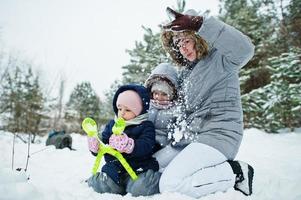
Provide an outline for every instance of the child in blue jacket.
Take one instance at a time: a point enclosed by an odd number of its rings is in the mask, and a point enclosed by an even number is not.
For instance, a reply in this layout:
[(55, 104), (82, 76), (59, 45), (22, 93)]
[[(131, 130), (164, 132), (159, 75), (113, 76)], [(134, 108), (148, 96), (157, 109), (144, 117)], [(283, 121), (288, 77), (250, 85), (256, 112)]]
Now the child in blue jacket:
[[(158, 163), (155, 158), (152, 157), (155, 145), (155, 129), (153, 123), (148, 120), (148, 112), (150, 100), (148, 92), (146, 88), (140, 85), (123, 85), (116, 92), (113, 99), (113, 109), (117, 117), (122, 117), (126, 122), (126, 127), (124, 131), (121, 135), (116, 135), (112, 133), (112, 128), (115, 122), (112, 118), (109, 122), (102, 133), (102, 141), (122, 153), (129, 164), (138, 175), (138, 180), (133, 181), (127, 173), (119, 161), (111, 155), (105, 154), (105, 159), (106, 163), (102, 166), (101, 172), (99, 172), (88, 179), (88, 185), (93, 188), (96, 192), (103, 193), (108, 193), (123, 194), (130, 193), (134, 196), (155, 194), (159, 192), (158, 184), (152, 184), (147, 188), (139, 188), (139, 182), (152, 182), (152, 179), (159, 180), (159, 173), (155, 173), (159, 168)], [(99, 142), (94, 138), (88, 138), (88, 143), (89, 149), (92, 153), (97, 154), (99, 147)]]

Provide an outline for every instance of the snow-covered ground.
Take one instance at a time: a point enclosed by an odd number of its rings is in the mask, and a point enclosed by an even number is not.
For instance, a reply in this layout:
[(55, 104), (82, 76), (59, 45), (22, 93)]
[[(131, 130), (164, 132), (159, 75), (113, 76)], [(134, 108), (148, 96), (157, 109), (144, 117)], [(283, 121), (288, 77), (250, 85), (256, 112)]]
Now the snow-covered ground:
[[(30, 156), (27, 173), (15, 171), (11, 170), (12, 160), (12, 146), (13, 136), (12, 134), (0, 131), (0, 200), (22, 200), (26, 199), (35, 200), (41, 199), (50, 200), (88, 200), (92, 199), (105, 200), (138, 200), (147, 199), (144, 197), (133, 197), (130, 195), (123, 196), (110, 194), (98, 194), (88, 187), (84, 180), (89, 177), (94, 158), (87, 149), (86, 137), (76, 134), (72, 134), (73, 142), (73, 147), (77, 151), (70, 151), (69, 149), (57, 150), (52, 146), (45, 147), (45, 142), (46, 138), (39, 138), (40, 143), (32, 144), (30, 150)], [(251, 197), (246, 197), (239, 192), (231, 189), (224, 193), (221, 192), (200, 198), (202, 200), (239, 200), (243, 199), (266, 200), (301, 200), (301, 133), (297, 133), (267, 134), (256, 129), (245, 130), (245, 135), (237, 158), (245, 161), (251, 164), (255, 168), (254, 187), (254, 193)], [(25, 168), (27, 153), (27, 145), (17, 138), (15, 146), (15, 157), (14, 168)], [(163, 193), (147, 198), (150, 200), (191, 200), (192, 198), (184, 195), (173, 193)], [(27, 177), (31, 178), (27, 181)]]

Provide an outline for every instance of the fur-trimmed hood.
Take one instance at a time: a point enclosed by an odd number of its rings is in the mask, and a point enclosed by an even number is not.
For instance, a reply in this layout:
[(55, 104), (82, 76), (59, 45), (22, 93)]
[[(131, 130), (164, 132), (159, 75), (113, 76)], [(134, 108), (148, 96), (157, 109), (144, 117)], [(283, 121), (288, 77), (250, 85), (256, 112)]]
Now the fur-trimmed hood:
[(157, 66), (154, 69), (151, 74), (147, 79), (145, 83), (145, 87), (150, 91), (153, 84), (157, 79), (161, 79), (166, 80), (173, 89), (174, 96), (175, 98), (177, 97), (178, 83), (178, 76), (176, 68), (177, 67), (173, 65), (168, 63), (162, 63)]

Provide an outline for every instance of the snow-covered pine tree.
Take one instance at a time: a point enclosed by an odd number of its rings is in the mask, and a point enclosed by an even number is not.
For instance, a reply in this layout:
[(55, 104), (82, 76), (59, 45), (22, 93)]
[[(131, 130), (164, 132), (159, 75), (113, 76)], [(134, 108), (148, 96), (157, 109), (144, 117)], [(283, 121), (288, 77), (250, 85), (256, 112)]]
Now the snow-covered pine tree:
[(168, 62), (166, 54), (161, 45), (160, 38), (160, 33), (155, 33), (149, 28), (142, 27), (145, 32), (143, 37), (143, 41), (135, 41), (135, 49), (125, 51), (130, 55), (131, 59), (130, 60), (130, 64), (123, 66), (123, 78), (122, 83), (134, 83), (143, 84), (153, 68), (157, 65), (162, 62)]
[(299, 48), (301, 48), (301, 28), (300, 30), (301, 24), (301, 11), (300, 13), (301, 7), (301, 0), (291, 0), (289, 6), (288, 11), (289, 9), (289, 16), (288, 14), (289, 20), (289, 28), (293, 38), (293, 41), (295, 41), (295, 45), (294, 43), (293, 45)]
[(118, 88), (121, 86), (121, 82), (119, 80), (115, 80), (111, 85), (109, 90), (106, 90), (104, 96), (105, 94), (105, 99), (102, 105), (101, 111), (101, 115), (100, 122), (102, 125), (106, 124), (110, 118), (111, 119), (114, 118), (114, 113), (112, 105), (113, 97)]
[[(108, 117), (115, 116), (111, 109), (112, 99), (115, 92), (118, 87), (123, 84), (135, 83), (140, 84), (144, 84), (145, 81), (154, 67), (156, 67), (159, 63), (164, 62), (171, 62), (163, 48), (161, 44), (160, 33), (154, 33), (152, 29), (142, 26), (142, 28), (145, 32), (143, 37), (143, 41), (135, 41), (135, 47), (131, 50), (127, 49), (126, 51), (131, 58), (130, 63), (122, 67), (123, 71), (122, 76), (123, 77), (121, 81), (117, 80), (111, 85), (110, 89), (105, 92), (105, 96), (106, 98), (104, 102), (105, 107), (109, 109), (104, 110), (104, 114), (105, 118)], [(181, 0), (177, 0), (177, 5), (182, 13), (185, 6), (185, 1)]]
[(262, 88), (258, 88), (253, 90), (249, 93), (242, 95), (241, 100), (242, 98), (242, 102), (244, 114), (243, 116), (244, 120), (244, 127), (247, 128), (253, 127), (255, 128), (262, 129), (263, 124), (266, 124), (265, 120), (266, 120), (264, 116), (265, 112), (264, 113), (263, 107), (267, 101), (266, 96), (264, 93), (265, 92)]
[(44, 98), (39, 82), (39, 77), (37, 76), (35, 77), (32, 72), (31, 68), (28, 68), (27, 75), (26, 73), (24, 85), (25, 90), (24, 93), (24, 97), (25, 101), (23, 102), (23, 106), (25, 106), (26, 111), (24, 114), (25, 126), (25, 130), (23, 130), (27, 133), (31, 133), (33, 135), (32, 140), (33, 143), (37, 134), (38, 136), (40, 132), (40, 126), (41, 120), (45, 117), (42, 113), (44, 105)]
[(274, 57), (270, 59), (270, 66), (273, 71), (271, 78), (271, 83), (265, 87), (267, 97), (268, 101), (265, 109), (268, 123), (266, 125), (266, 130), (271, 131), (276, 131), (282, 128), (290, 128), (292, 132), (295, 127), (301, 127), (301, 49), (296, 48), (292, 48), (290, 52), (286, 53), (282, 53), (279, 57)]
[(97, 122), (99, 122), (100, 118), (101, 101), (92, 87), (90, 82), (84, 82), (77, 84), (73, 90), (66, 105), (65, 120), (66, 120), (68, 132), (74, 132), (83, 133), (81, 129), (81, 124), (84, 118), (89, 117), (93, 118)]
[[(112, 98), (117, 88), (122, 84), (134, 83), (143, 84), (149, 75), (153, 68), (155, 68), (159, 63), (166, 62), (171, 62), (163, 48), (162, 48), (160, 36), (160, 32), (154, 33), (152, 29), (141, 26), (145, 33), (143, 37), (143, 41), (135, 41), (135, 47), (131, 50), (125, 50), (130, 55), (131, 59), (130, 60), (130, 64), (126, 65), (122, 67), (123, 71), (123, 77), (121, 81), (116, 80), (111, 86), (110, 90), (106, 91), (105, 94), (106, 97), (105, 104), (111, 106)], [(179, 12), (183, 12), (185, 8), (186, 2), (185, 0), (177, 0), (177, 8), (173, 8)], [(115, 114), (111, 111), (108, 110), (104, 112), (105, 116), (111, 116)]]
[(242, 96), (242, 99), (245, 110), (245, 122), (248, 127), (256, 127), (265, 129), (266, 131), (275, 133), (283, 128), (289, 128), (292, 130), (297, 127), (301, 127), (301, 50), (293, 47), (289, 53), (283, 53), (278, 57), (271, 58), (268, 62), (268, 67), (272, 74), (270, 83), (262, 88), (256, 89), (249, 93)]
[(300, 13), (301, 7), (301, 0), (290, 0), (288, 5), (286, 1), (282, 0), (281, 0), (282, 16), (281, 27), (281, 31), (279, 37), (286, 41), (286, 43), (289, 49), (292, 45), (296, 47), (301, 48), (301, 28), (300, 30), (301, 24), (301, 11)]
[[(301, 122), (296, 122), (296, 113), (290, 111), (298, 109), (298, 98), (292, 97), (290, 100), (285, 97), (296, 95), (296, 89), (295, 85), (284, 80), (274, 80), (276, 75), (280, 73), (277, 67), (285, 65), (289, 69), (293, 66), (288, 66), (292, 58), (287, 58), (283, 52), (289, 52), (293, 45), (288, 42), (292, 36), (283, 34), (283, 29), (288, 30), (291, 28), (290, 24), (298, 24), (298, 17), (295, 18), (291, 16), (298, 16), (299, 12), (292, 12), (297, 10), (292, 8), (293, 3), (297, 8), (300, 4), (300, 0), (295, 0), (289, 3), (286, 10), (282, 9), (283, 4), (269, 0), (267, 1), (227, 0), (221, 0), (222, 6), (220, 14), (222, 20), (227, 23), (236, 27), (250, 37), (255, 45), (255, 54), (252, 60), (241, 70), (240, 77), (243, 95), (242, 100), (244, 112), (244, 117), (245, 127), (252, 127), (263, 128), (270, 132), (275, 131), (286, 126), (289, 127), (294, 127)], [(294, 23), (291, 23), (291, 18), (294, 18)], [(286, 57), (286, 61), (283, 61), (283, 56)], [(274, 56), (280, 56), (281, 60)], [(274, 64), (271, 64), (272, 60)]]
[(236, 0), (220, 0), (221, 4), (220, 14), (219, 17), (226, 23), (235, 27), (250, 37), (253, 43), (256, 47), (255, 50), (255, 54), (251, 61), (240, 71), (241, 83), (241, 89), (243, 94), (250, 92), (254, 89), (259, 88), (269, 83), (269, 71), (264, 67), (267, 60), (272, 55), (277, 55), (275, 44), (276, 35), (275, 32), (278, 20), (276, 11), (274, 1), (270, 0), (266, 1), (258, 1)]
[(24, 113), (24, 109), (22, 105), (22, 103), (24, 100), (22, 92), (22, 76), (19, 67), (14, 66), (16, 67), (12, 68), (11, 67), (11, 71), (6, 73), (6, 74), (2, 81), (2, 87), (0, 105), (1, 103), (1, 116), (3, 123), (4, 129), (15, 133), (17, 132), (21, 132), (23, 127), (24, 123), (22, 123), (22, 114)]
[[(1, 96), (0, 100), (1, 110), (0, 112), (4, 127), (5, 130), (13, 132), (21, 132), (32, 133), (34, 136), (39, 133), (40, 131), (40, 124), (42, 116), (41, 113), (44, 104), (42, 91), (40, 87), (38, 77), (33, 74), (31, 69), (31, 65), (24, 61), (14, 57), (10, 57), (6, 63), (9, 68), (4, 77), (1, 84), (2, 88), (0, 96)], [(35, 137), (33, 137), (32, 143), (33, 142)]]
[[(151, 71), (159, 64), (163, 62), (171, 62), (171, 59), (167, 55), (167, 54), (162, 47), (161, 42), (160, 36), (160, 32), (156, 33), (150, 28), (145, 28), (147, 27), (141, 26), (145, 33), (143, 37), (143, 41), (136, 41), (134, 49), (125, 51), (130, 55), (131, 59), (130, 60), (130, 64), (123, 66), (123, 76), (122, 83), (133, 83), (144, 84), (145, 80), (149, 76)], [(177, 4), (175, 9), (179, 12), (184, 12), (186, 1), (184, 0), (177, 0), (176, 4)]]

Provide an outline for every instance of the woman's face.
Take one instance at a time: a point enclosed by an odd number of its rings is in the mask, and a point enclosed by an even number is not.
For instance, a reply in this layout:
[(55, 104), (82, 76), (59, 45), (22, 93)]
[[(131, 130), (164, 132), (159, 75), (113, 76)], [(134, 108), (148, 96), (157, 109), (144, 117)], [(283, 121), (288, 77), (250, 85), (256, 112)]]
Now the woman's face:
[(188, 60), (192, 62), (193, 61), (197, 59), (197, 52), (195, 48), (195, 41), (193, 39), (189, 38), (181, 38), (177, 44), (177, 45), (179, 49), (181, 54)]

